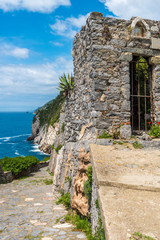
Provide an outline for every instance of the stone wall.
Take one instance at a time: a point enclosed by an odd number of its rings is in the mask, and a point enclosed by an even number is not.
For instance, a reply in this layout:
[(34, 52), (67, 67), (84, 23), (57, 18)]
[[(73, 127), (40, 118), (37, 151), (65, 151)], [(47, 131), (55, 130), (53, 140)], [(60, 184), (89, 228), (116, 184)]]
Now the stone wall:
[(7, 183), (12, 182), (13, 178), (12, 173), (10, 171), (6, 172), (3, 172), (3, 170), (0, 164), (0, 184), (4, 184)]
[[(69, 94), (66, 99), (64, 112), (61, 116), (59, 126), (59, 134), (55, 141), (55, 146), (64, 145), (58, 154), (52, 149), (50, 164), (50, 170), (54, 172), (54, 189), (60, 189), (66, 192), (70, 192), (72, 207), (78, 209), (83, 215), (87, 215), (90, 209), (93, 227), (96, 230), (97, 221), (98, 217), (95, 205), (95, 201), (97, 197), (96, 187), (93, 183), (93, 196), (91, 206), (87, 205), (86, 199), (84, 195), (84, 180), (87, 180), (86, 169), (90, 166), (89, 151), (89, 144), (96, 142), (97, 135), (101, 133), (105, 130), (110, 133), (114, 134), (114, 131), (120, 131), (121, 137), (125, 138), (129, 138), (131, 134), (130, 115), (131, 117), (130, 100), (130, 63), (134, 56), (140, 56), (148, 57), (151, 65), (153, 65), (152, 70), (153, 99), (154, 117), (155, 121), (160, 121), (160, 100), (159, 96), (160, 84), (160, 41), (159, 37), (160, 27), (160, 23), (156, 21), (146, 20), (139, 18), (133, 18), (127, 21), (120, 19), (103, 17), (101, 13), (93, 12), (89, 17), (79, 33), (76, 34), (73, 44), (74, 76), (75, 84), (74, 91)], [(139, 21), (145, 27), (145, 37), (140, 37), (135, 36), (134, 29)], [(63, 133), (61, 127), (64, 122), (65, 128)]]

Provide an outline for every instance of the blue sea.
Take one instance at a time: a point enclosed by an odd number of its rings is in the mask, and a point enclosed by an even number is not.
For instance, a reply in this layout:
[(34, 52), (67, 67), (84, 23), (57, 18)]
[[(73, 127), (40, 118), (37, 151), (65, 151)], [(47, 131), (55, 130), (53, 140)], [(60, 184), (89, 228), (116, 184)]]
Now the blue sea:
[(33, 113), (19, 112), (0, 112), (0, 158), (2, 158), (6, 156), (10, 157), (23, 156), (27, 156), (29, 155), (37, 157), (41, 161), (46, 155), (38, 149), (38, 145), (27, 141), (28, 136), (31, 135), (31, 128), (33, 117)]

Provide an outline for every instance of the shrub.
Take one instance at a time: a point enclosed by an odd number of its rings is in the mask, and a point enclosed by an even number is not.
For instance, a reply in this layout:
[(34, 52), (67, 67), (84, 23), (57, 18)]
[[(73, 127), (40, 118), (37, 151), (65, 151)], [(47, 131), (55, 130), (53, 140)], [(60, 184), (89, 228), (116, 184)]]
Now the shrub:
[(68, 193), (64, 194), (62, 194), (60, 198), (56, 201), (56, 204), (62, 204), (66, 206), (66, 208), (69, 208), (71, 206), (70, 203), (70, 194)]
[(88, 179), (84, 184), (84, 193), (87, 198), (89, 203), (91, 202), (92, 188), (92, 167), (90, 167), (92, 166), (88, 167), (87, 172)]
[(14, 176), (18, 176), (19, 175), (24, 171), (28, 170), (31, 167), (36, 165), (39, 161), (36, 157), (32, 156), (27, 156), (25, 157), (18, 157), (12, 158), (6, 157), (2, 159), (0, 159), (0, 165), (1, 165), (3, 170), (6, 171), (11, 171)]
[(155, 138), (159, 138), (160, 136), (160, 127), (159, 122), (158, 124), (152, 125), (150, 130), (149, 133), (150, 136), (154, 136)]

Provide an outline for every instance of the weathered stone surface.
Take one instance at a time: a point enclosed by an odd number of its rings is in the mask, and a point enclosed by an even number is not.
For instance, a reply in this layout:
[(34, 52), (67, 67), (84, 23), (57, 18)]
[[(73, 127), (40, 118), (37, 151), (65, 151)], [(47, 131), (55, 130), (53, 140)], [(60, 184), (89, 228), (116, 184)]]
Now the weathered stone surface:
[(132, 53), (128, 53), (130, 52), (126, 53), (122, 53), (119, 59), (120, 61), (124, 61), (128, 62), (132, 61), (133, 58)]
[(98, 191), (98, 197), (102, 215), (103, 225), (105, 229), (106, 239), (129, 240), (131, 236), (134, 232), (139, 232), (147, 236), (153, 237), (158, 240), (160, 235), (159, 220), (159, 215), (160, 207), (159, 203), (160, 199), (160, 180), (159, 172), (156, 165), (159, 164), (159, 157), (160, 151), (148, 149), (149, 150), (130, 150), (124, 146), (100, 146), (91, 144), (91, 157), (95, 180)]
[(123, 125), (122, 127), (121, 125), (120, 132), (120, 137), (123, 139), (130, 139), (131, 135), (131, 125)]
[(90, 165), (90, 155), (89, 153), (85, 153), (83, 149), (81, 149), (79, 156), (80, 165), (78, 169), (77, 175), (74, 181), (74, 194), (72, 200), (72, 208), (77, 209), (82, 215), (87, 216), (88, 214), (88, 207), (89, 209), (88, 201), (85, 195), (84, 194), (84, 184), (88, 179), (87, 172), (86, 174), (87, 169)]
[(151, 41), (152, 39), (152, 43), (151, 48), (154, 49), (159, 49), (160, 51), (160, 38), (152, 38)]
[(150, 58), (150, 64), (153, 64), (160, 65), (160, 56), (157, 56)]

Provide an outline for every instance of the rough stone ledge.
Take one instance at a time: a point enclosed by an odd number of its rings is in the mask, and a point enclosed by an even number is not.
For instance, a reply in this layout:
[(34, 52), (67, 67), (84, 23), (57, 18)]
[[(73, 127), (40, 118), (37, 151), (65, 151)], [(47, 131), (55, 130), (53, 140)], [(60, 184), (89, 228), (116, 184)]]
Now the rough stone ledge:
[(160, 150), (143, 149), (139, 150), (132, 150), (126, 149), (122, 146), (115, 145), (113, 146), (105, 146), (92, 144), (90, 145), (91, 159), (93, 168), (93, 172), (98, 193), (98, 198), (101, 212), (102, 220), (107, 240), (129, 240), (131, 236), (134, 232), (139, 232), (147, 236), (152, 236), (155, 240), (159, 240), (160, 232), (159, 223), (160, 213), (160, 187), (159, 162)]

